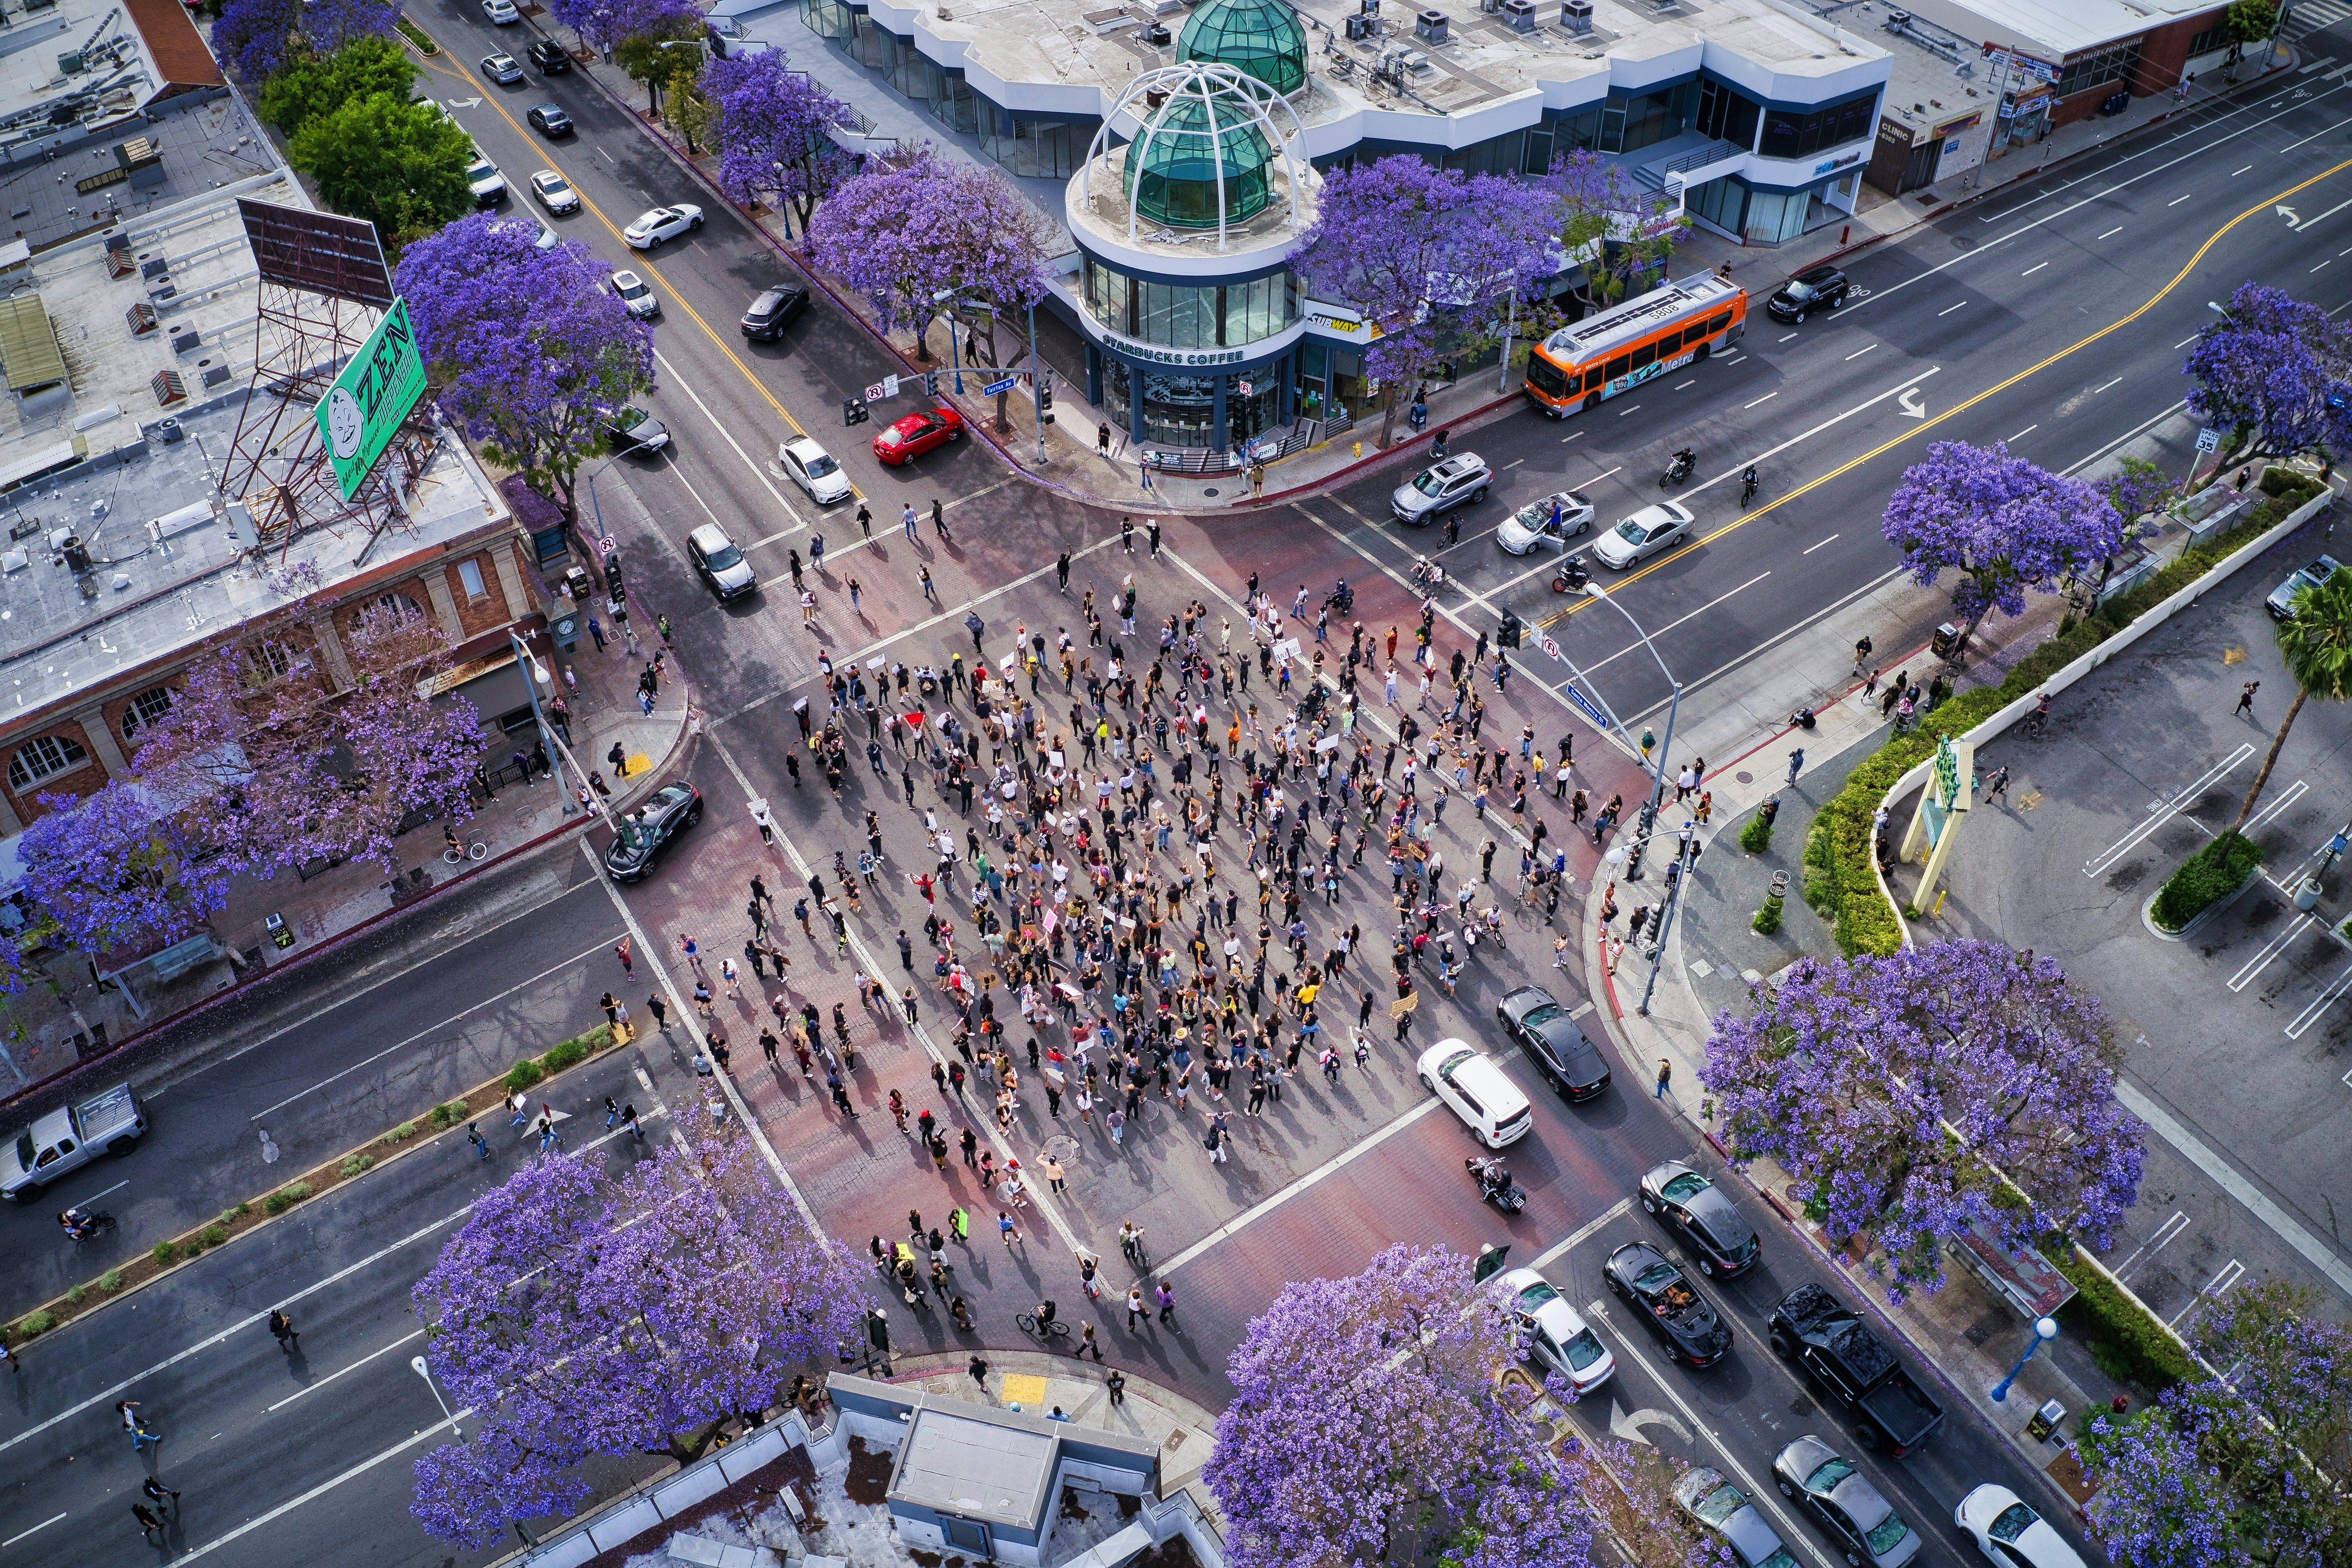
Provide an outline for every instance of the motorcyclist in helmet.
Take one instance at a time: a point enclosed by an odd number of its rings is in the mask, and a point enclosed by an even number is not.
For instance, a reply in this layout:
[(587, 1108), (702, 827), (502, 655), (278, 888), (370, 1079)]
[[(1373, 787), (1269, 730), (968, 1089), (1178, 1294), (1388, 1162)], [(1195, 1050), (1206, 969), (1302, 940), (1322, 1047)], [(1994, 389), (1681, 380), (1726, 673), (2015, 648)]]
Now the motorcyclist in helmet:
[(89, 1214), (78, 1207), (69, 1207), (59, 1214), (58, 1222), (70, 1238), (78, 1241), (85, 1237), (92, 1227), (94, 1220)]
[(1481, 1198), (1490, 1198), (1509, 1189), (1511, 1183), (1510, 1173), (1500, 1157), (1491, 1157), (1475, 1162), (1472, 1167), (1480, 1185)]

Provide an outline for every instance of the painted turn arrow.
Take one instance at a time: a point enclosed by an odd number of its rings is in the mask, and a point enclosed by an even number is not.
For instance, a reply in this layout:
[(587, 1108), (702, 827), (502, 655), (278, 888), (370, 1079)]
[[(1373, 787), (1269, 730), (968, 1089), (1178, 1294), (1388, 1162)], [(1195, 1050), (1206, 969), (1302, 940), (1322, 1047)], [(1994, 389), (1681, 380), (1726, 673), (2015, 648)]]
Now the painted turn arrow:
[(1691, 1432), (1680, 1419), (1666, 1411), (1646, 1408), (1626, 1414), (1612, 1398), (1611, 1405), (1610, 1431), (1612, 1437), (1649, 1445), (1651, 1441), (1640, 1433), (1643, 1426), (1654, 1422), (1663, 1424), (1685, 1445), (1693, 1441)]
[(448, 108), (469, 108), (478, 106), (482, 103), (483, 100), (478, 96), (467, 99), (446, 100)]
[(2291, 227), (2300, 226), (2300, 220), (2295, 211), (2292, 206), (2283, 204), (2274, 205), (2274, 212), (2287, 219)]
[(1915, 388), (1905, 388), (1898, 400), (1900, 408), (1905, 416), (1923, 420), (1927, 417), (1927, 410), (1922, 395)]

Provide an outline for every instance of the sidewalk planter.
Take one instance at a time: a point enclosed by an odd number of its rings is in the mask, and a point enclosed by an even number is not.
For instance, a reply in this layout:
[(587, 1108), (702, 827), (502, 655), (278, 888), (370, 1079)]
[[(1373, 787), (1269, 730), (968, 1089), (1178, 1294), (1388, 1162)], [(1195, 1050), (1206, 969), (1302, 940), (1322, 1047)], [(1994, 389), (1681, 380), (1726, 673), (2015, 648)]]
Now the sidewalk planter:
[(2188, 940), (2205, 923), (2230, 907), (2259, 874), (2263, 858), (2262, 849), (2251, 840), (2234, 832), (2214, 840), (2186, 860), (2142, 905), (2143, 920), (2151, 931), (2163, 940)]

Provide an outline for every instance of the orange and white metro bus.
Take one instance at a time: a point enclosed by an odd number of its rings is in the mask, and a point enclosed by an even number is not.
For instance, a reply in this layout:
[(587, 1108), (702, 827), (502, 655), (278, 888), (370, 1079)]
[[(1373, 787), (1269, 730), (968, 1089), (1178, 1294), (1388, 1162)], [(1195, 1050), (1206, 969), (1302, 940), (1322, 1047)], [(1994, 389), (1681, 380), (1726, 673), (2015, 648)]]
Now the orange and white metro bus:
[(1667, 284), (1564, 327), (1530, 350), (1524, 389), (1531, 403), (1555, 419), (1583, 411), (1646, 381), (1722, 350), (1744, 334), (1748, 312), (1747, 290), (1714, 273)]

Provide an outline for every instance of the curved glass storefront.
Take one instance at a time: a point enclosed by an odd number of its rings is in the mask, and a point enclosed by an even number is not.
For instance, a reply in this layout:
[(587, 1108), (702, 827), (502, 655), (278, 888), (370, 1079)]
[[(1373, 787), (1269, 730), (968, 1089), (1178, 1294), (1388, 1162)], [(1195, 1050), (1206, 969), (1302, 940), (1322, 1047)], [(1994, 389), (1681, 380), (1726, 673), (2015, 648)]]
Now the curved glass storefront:
[(1286, 269), (1252, 279), (1203, 285), (1166, 282), (1132, 276), (1087, 256), (1083, 258), (1082, 297), (1091, 316), (1109, 331), (1152, 344), (1173, 348), (1241, 347), (1280, 332), (1299, 320), (1302, 298), (1296, 281)]

